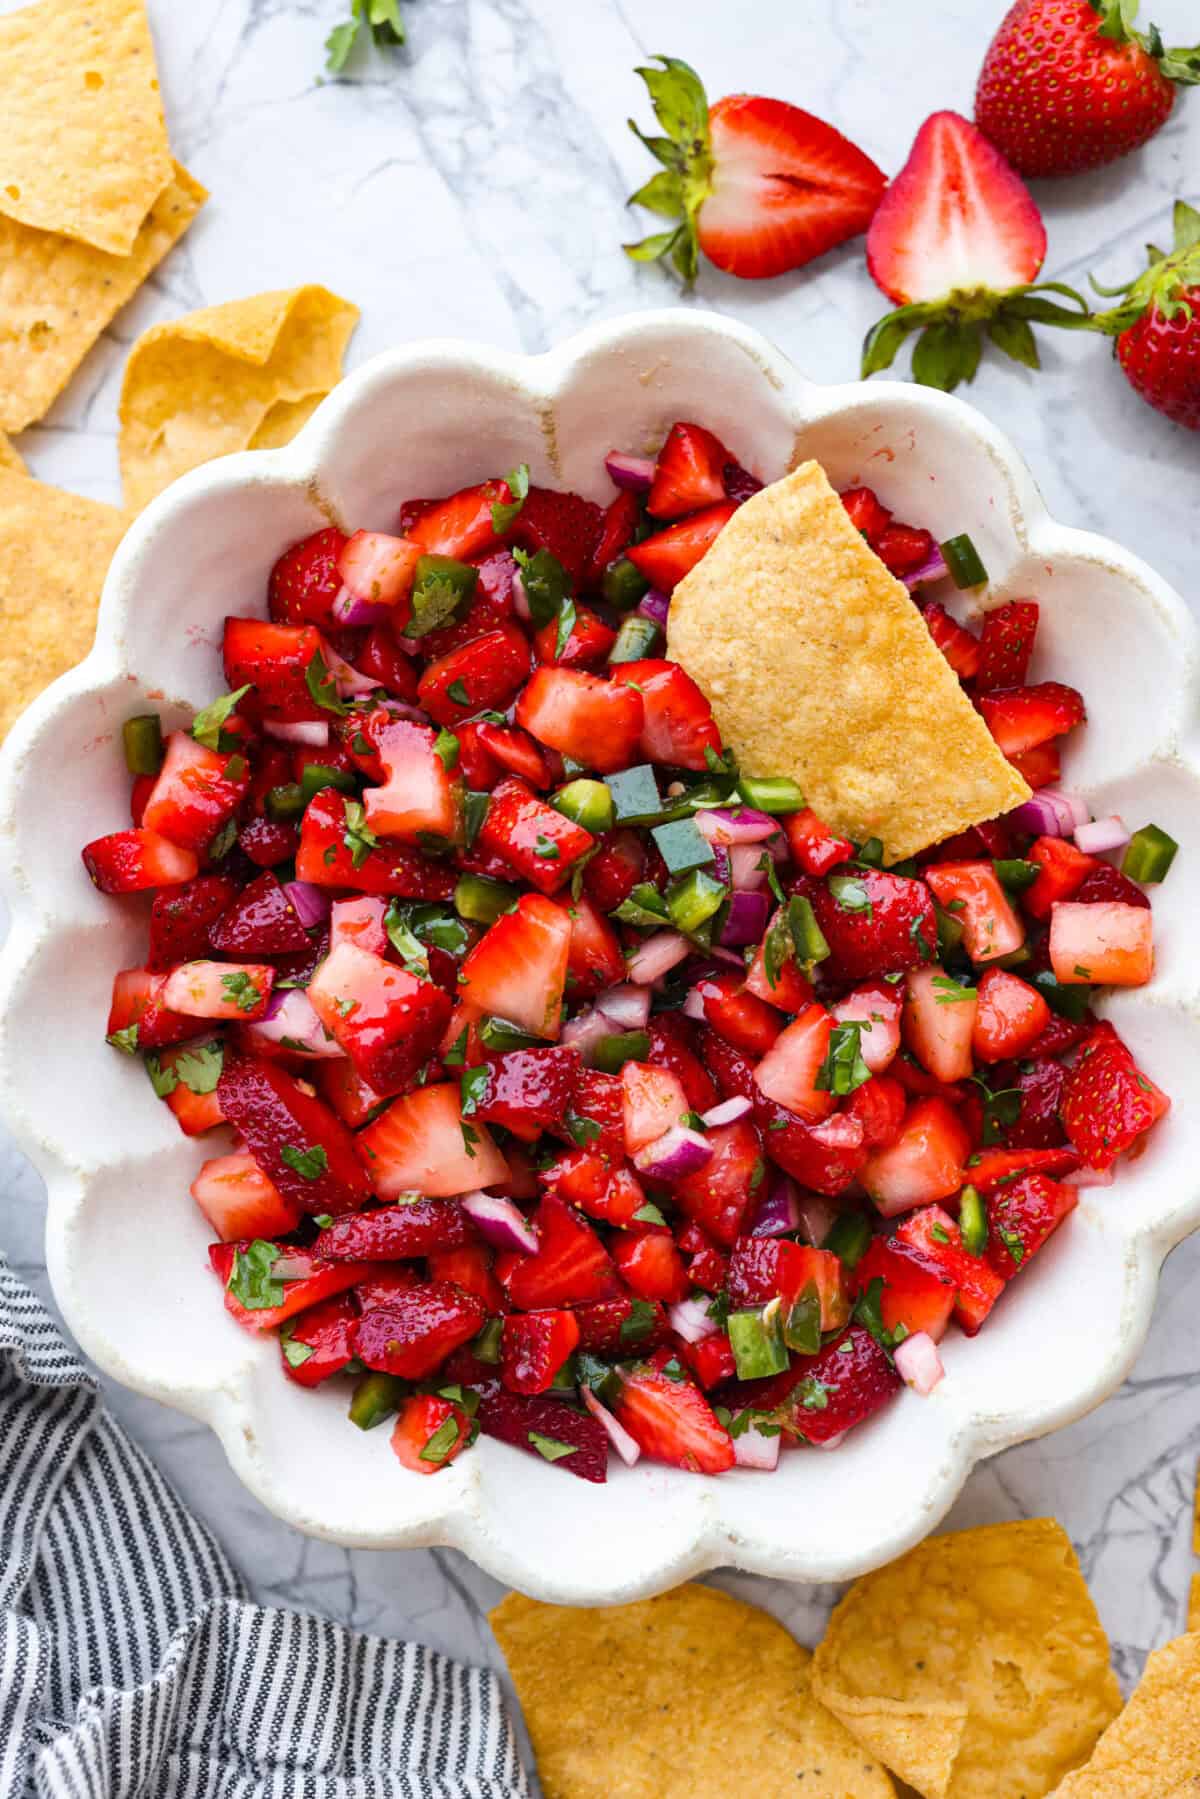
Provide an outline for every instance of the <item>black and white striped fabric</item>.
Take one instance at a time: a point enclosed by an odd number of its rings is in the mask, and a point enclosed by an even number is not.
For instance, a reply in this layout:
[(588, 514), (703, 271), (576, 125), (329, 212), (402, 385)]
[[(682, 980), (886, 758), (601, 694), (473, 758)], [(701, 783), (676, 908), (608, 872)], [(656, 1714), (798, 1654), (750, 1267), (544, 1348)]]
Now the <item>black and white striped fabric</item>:
[(218, 1545), (108, 1414), (90, 1377), (37, 1299), (0, 1258), (0, 1799), (528, 1799), (529, 1791), (495, 1676), (415, 1645), (356, 1635), (315, 1616), (256, 1606)]

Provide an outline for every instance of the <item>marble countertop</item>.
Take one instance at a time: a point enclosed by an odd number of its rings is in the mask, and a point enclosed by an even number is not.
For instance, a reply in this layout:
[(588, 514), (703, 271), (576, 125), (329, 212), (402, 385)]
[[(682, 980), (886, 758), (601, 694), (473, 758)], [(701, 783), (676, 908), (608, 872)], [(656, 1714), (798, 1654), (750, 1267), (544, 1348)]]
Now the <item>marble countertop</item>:
[[(630, 265), (617, 246), (634, 233), (623, 199), (650, 171), (624, 120), (649, 114), (634, 65), (658, 50), (688, 58), (716, 95), (741, 89), (778, 94), (832, 119), (891, 172), (900, 166), (919, 121), (937, 106), (970, 111), (974, 79), (1000, 0), (931, 0), (916, 30), (911, 9), (880, 0), (766, 0), (744, 9), (652, 0), (403, 0), (409, 49), (355, 57), (346, 79), (322, 82), (323, 41), (346, 0), (150, 0), (174, 149), (214, 196), (189, 235), (107, 333), (47, 420), (19, 441), (36, 475), (99, 498), (117, 499), (116, 402), (127, 348), (148, 324), (201, 305), (305, 281), (323, 281), (362, 306), (351, 365), (404, 338), (437, 332), (539, 351), (593, 319), (676, 301), (669, 277)], [(1129, 1383), (1088, 1419), (979, 1467), (949, 1518), (950, 1526), (1052, 1512), (1075, 1539), (1127, 1684), (1150, 1649), (1180, 1629), (1190, 1571), (1188, 1512), (1200, 1438), (1200, 1237), (1170, 1257), (1151, 1335)], [(1040, 376), (987, 356), (969, 397), (1017, 441), (1061, 520), (1103, 530), (1141, 553), (1190, 596), (1200, 551), (1199, 440), (1155, 416), (1130, 392), (1099, 341), (1043, 332)], [(113, 1409), (222, 1540), (262, 1600), (314, 1609), (366, 1630), (407, 1635), (473, 1661), (499, 1661), (484, 1615), (502, 1589), (455, 1552), (353, 1553), (298, 1536), (268, 1516), (231, 1476), (213, 1436), (195, 1423), (110, 1385)], [(1166, 237), (1175, 195), (1200, 203), (1200, 97), (1191, 97), (1146, 150), (1101, 173), (1038, 189), (1051, 240), (1045, 274), (1071, 281), (1126, 279), (1140, 264), (1144, 242)], [(795, 276), (757, 285), (704, 272), (693, 300), (758, 325), (813, 375), (851, 379), (864, 329), (884, 309), (854, 243)], [(12, 1146), (0, 1140), (0, 1238), (18, 1269), (45, 1293), (41, 1182)], [(804, 1641), (815, 1642), (835, 1591), (719, 1574), (715, 1580), (776, 1612)], [(1196, 35), (1189, 0), (1155, 0), (1167, 40)]]

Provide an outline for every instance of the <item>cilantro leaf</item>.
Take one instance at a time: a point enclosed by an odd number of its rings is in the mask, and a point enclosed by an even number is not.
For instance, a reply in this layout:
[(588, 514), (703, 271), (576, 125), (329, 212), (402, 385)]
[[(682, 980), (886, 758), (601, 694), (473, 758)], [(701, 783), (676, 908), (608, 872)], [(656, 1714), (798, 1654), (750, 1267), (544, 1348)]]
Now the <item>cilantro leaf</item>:
[(528, 1432), (528, 1442), (543, 1458), (552, 1463), (566, 1458), (576, 1453), (578, 1446), (567, 1444), (532, 1430)]
[(365, 810), (362, 802), (347, 800), (345, 804), (344, 818), (345, 822), (344, 845), (350, 854), (354, 868), (361, 868), (371, 850), (379, 847), (378, 838), (366, 823)]
[(403, 911), (393, 902), (385, 915), (384, 924), (389, 941), (401, 957), (405, 971), (419, 979), (429, 979), (429, 961), (427, 949), (416, 935)]
[(577, 611), (573, 600), (568, 597), (563, 600), (558, 613), (558, 622), (555, 645), (555, 659), (561, 659), (565, 652), (577, 620)]
[(475, 1159), (476, 1155), (475, 1147), (480, 1141), (479, 1133), (470, 1125), (464, 1122), (460, 1126), (463, 1143), (467, 1156), (471, 1159)]
[(326, 71), (333, 75), (341, 74), (358, 39), (363, 23), (367, 25), (374, 43), (381, 48), (403, 45), (406, 41), (404, 24), (398, 9), (398, 0), (352, 0), (351, 17), (334, 27), (326, 39)]
[(437, 1464), (444, 1462), (451, 1449), (457, 1444), (461, 1434), (461, 1428), (453, 1412), (450, 1412), (429, 1438), (424, 1447), (419, 1453), (419, 1459)]
[(245, 1250), (236, 1250), (226, 1288), (245, 1310), (269, 1309), (281, 1304), (284, 1297), (284, 1282), (273, 1277), (273, 1270), (280, 1253), (276, 1243), (256, 1238)]
[(155, 1093), (160, 1098), (165, 1099), (175, 1090), (179, 1083), (174, 1067), (163, 1067), (157, 1054), (148, 1053), (145, 1058), (145, 1068)]
[(317, 706), (338, 716), (346, 716), (351, 708), (339, 697), (335, 678), (328, 668), (322, 651), (319, 647), (314, 653), (305, 670), (305, 682), (310, 697)]
[(935, 1000), (938, 1005), (962, 1003), (974, 999), (976, 992), (974, 988), (957, 982), (945, 974), (932, 976), (932, 985), (936, 989)]
[(250, 689), (251, 683), (247, 683), (232, 692), (226, 694), (195, 715), (191, 729), (191, 734), (196, 742), (209, 749), (216, 750), (219, 746), (222, 726), (244, 696)]
[(865, 883), (856, 877), (848, 875), (831, 875), (828, 881), (828, 888), (842, 911), (864, 915), (868, 918), (873, 917), (873, 906)]
[(455, 614), (464, 597), (462, 588), (444, 577), (434, 576), (413, 587), (412, 594), (412, 616), (403, 629), (403, 636), (408, 639), (419, 639), (446, 624)]
[(472, 703), (468, 694), (463, 680), (459, 678), (450, 684), (446, 690), (447, 697), (454, 703), (459, 705), (468, 706)]
[(314, 1354), (314, 1347), (295, 1339), (292, 1334), (294, 1321), (287, 1324), (281, 1334), (281, 1349), (287, 1365), (292, 1368), (299, 1368)]
[(509, 472), (505, 479), (513, 499), (509, 502), (494, 502), (491, 509), (492, 526), (497, 535), (503, 535), (513, 523), (521, 510), (530, 488), (530, 472), (527, 464), (521, 463)]
[(834, 1025), (830, 1034), (828, 1048), (814, 1081), (815, 1089), (842, 1096), (849, 1095), (871, 1078), (871, 1072), (861, 1054), (861, 1038), (863, 1026), (860, 1020)]
[(491, 1070), (487, 1064), (464, 1067), (460, 1080), (460, 1112), (464, 1118), (472, 1115), (477, 1111), (479, 1103), (486, 1095), (491, 1077)]
[(521, 578), (532, 622), (537, 629), (559, 617), (570, 592), (570, 585), (567, 573), (561, 562), (545, 549), (539, 549), (532, 555), (518, 547), (512, 551), (521, 572)]
[(280, 1147), (280, 1159), (304, 1180), (315, 1181), (328, 1171), (328, 1156), (323, 1146), (315, 1145), (304, 1148), (285, 1143)]
[(239, 1011), (246, 1013), (253, 1012), (261, 1002), (263, 997), (258, 988), (244, 969), (221, 975), (221, 984), (227, 997), (235, 1003)]
[(215, 1092), (223, 1067), (223, 1044), (215, 1041), (184, 1052), (177, 1056), (174, 1065), (173, 1074), (193, 1095), (202, 1096)]

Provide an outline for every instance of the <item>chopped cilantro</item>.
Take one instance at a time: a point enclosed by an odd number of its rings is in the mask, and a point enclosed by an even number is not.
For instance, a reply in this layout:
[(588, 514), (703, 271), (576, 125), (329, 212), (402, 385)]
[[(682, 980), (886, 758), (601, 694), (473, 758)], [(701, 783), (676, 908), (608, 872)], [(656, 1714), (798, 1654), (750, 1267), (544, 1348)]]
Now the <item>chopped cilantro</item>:
[(228, 998), (235, 1003), (239, 1011), (246, 1013), (253, 1012), (262, 1001), (263, 995), (245, 970), (238, 970), (221, 976), (221, 984)]
[(278, 1246), (272, 1242), (256, 1238), (245, 1250), (236, 1250), (226, 1288), (245, 1310), (265, 1310), (280, 1305), (284, 1297), (283, 1281), (274, 1278), (273, 1269), (279, 1255)]
[(1025, 1244), (1019, 1234), (1011, 1227), (996, 1223), (994, 1227), (996, 1234), (1007, 1250), (1014, 1263), (1019, 1267), (1025, 1258), (1026, 1250)]
[(460, 1110), (463, 1117), (471, 1116), (477, 1111), (479, 1103), (486, 1096), (491, 1076), (491, 1069), (487, 1064), (464, 1067), (460, 1079)]
[(578, 1446), (567, 1444), (532, 1430), (528, 1432), (528, 1442), (543, 1458), (552, 1463), (566, 1458), (576, 1453)]
[(328, 1171), (328, 1156), (323, 1146), (318, 1145), (302, 1148), (285, 1143), (280, 1148), (280, 1160), (306, 1181), (315, 1181)]
[(215, 1091), (223, 1069), (223, 1045), (217, 1040), (183, 1052), (176, 1057), (173, 1071), (178, 1080), (195, 1095), (202, 1096)]
[(226, 694), (195, 715), (190, 733), (196, 742), (212, 750), (217, 750), (220, 744), (221, 728), (239, 702), (250, 689), (251, 684), (247, 683), (232, 692)]
[(350, 709), (338, 695), (336, 680), (326, 664), (322, 651), (318, 647), (307, 666), (305, 672), (305, 683), (310, 696), (317, 706), (338, 716), (346, 716)]
[(561, 616), (564, 605), (568, 599), (570, 586), (568, 575), (561, 562), (547, 550), (541, 548), (531, 555), (517, 546), (512, 552), (521, 572), (521, 580), (534, 627), (540, 628)]
[(476, 1152), (475, 1146), (480, 1142), (479, 1133), (470, 1125), (464, 1122), (460, 1126), (464, 1146), (467, 1156), (475, 1160)]
[(511, 526), (521, 510), (530, 488), (530, 472), (527, 464), (521, 463), (509, 472), (505, 478), (512, 497), (510, 502), (493, 502), (491, 509), (492, 526), (496, 535), (503, 535)]
[(646, 1202), (632, 1214), (633, 1221), (663, 1226), (667, 1223), (664, 1216), (659, 1207), (651, 1202)]
[(444, 728), (439, 730), (434, 746), (434, 750), (448, 772), (453, 771), (459, 760), (460, 745), (458, 737), (452, 732)]
[(577, 612), (573, 600), (568, 597), (563, 600), (559, 610), (555, 646), (555, 657), (558, 661), (563, 657), (577, 620)]
[(446, 690), (447, 697), (457, 705), (469, 706), (471, 702), (463, 680), (459, 678), (452, 682)]
[(166, 1099), (178, 1086), (178, 1078), (173, 1067), (163, 1067), (157, 1054), (148, 1053), (145, 1058), (145, 1068), (155, 1093), (159, 1098)]
[(816, 1376), (808, 1375), (803, 1378), (795, 1390), (803, 1407), (812, 1410), (823, 1410), (828, 1408), (828, 1389), (825, 1383)]
[(208, 846), (208, 855), (210, 860), (215, 862), (223, 860), (232, 848), (237, 839), (237, 821), (231, 817), (213, 837)]
[(597, 1120), (568, 1111), (565, 1116), (564, 1123), (568, 1132), (578, 1147), (585, 1148), (601, 1136), (602, 1126)]
[(419, 1456), (421, 1460), (437, 1464), (444, 1462), (451, 1449), (456, 1445), (461, 1434), (461, 1428), (453, 1412), (450, 1412), (428, 1439)]
[(830, 1034), (827, 1051), (815, 1078), (814, 1085), (816, 1089), (841, 1096), (849, 1095), (871, 1078), (871, 1072), (861, 1054), (861, 1038), (863, 1026), (860, 1020), (834, 1025)]
[(344, 820), (345, 826), (343, 842), (351, 857), (353, 868), (361, 868), (371, 850), (379, 847), (378, 838), (366, 823), (365, 809), (360, 801), (346, 800), (345, 805)]
[(281, 1345), (283, 1356), (289, 1367), (294, 1368), (302, 1366), (314, 1353), (314, 1347), (293, 1338), (293, 1323), (289, 1323), (281, 1333)]
[(934, 975), (932, 979), (932, 985), (936, 989), (935, 1002), (940, 1005), (968, 1002), (976, 996), (976, 990), (968, 985), (958, 983), (947, 975)]
[(462, 1030), (442, 1059), (445, 1066), (461, 1066), (465, 1063), (465, 1059), (468, 1035), (468, 1027), (464, 1026)]
[(560, 856), (560, 849), (558, 844), (540, 832), (537, 837), (534, 853), (538, 857), (545, 860), (558, 860)]
[(873, 906), (865, 883), (856, 877), (849, 875), (831, 875), (828, 881), (828, 886), (840, 909), (846, 912), (865, 915), (869, 920), (873, 915)]
[(335, 76), (341, 73), (360, 35), (361, 27), (366, 24), (376, 45), (382, 47), (404, 45), (405, 32), (397, 0), (351, 0), (351, 16), (333, 27), (325, 42), (327, 72)]

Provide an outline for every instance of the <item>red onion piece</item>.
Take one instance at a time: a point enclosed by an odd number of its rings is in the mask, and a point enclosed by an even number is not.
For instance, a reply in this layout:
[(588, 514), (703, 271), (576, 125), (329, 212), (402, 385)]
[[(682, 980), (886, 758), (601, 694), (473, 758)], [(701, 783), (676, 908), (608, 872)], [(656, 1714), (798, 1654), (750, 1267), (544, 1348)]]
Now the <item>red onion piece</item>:
[(322, 923), (330, 915), (331, 903), (329, 890), (304, 881), (292, 881), (284, 884), (284, 891), (306, 930)]
[(703, 999), (697, 988), (693, 987), (688, 992), (683, 1002), (682, 1009), (684, 1015), (695, 1021), (702, 1023), (706, 1022), (706, 1013)]
[(1097, 855), (1123, 849), (1130, 839), (1130, 833), (1118, 815), (1110, 815), (1077, 827), (1074, 833), (1074, 840), (1077, 848), (1088, 855)]
[(907, 574), (901, 577), (910, 592), (944, 577), (948, 574), (949, 570), (939, 547), (935, 544), (926, 561)]
[(1087, 824), (1089, 816), (1086, 804), (1079, 795), (1045, 786), (1009, 815), (1010, 821), (1020, 829), (1039, 834), (1063, 837), (1070, 835), (1080, 826)]
[(636, 609), (638, 613), (665, 629), (668, 621), (670, 602), (669, 596), (652, 588), (643, 597)]
[(633, 1161), (638, 1170), (653, 1180), (675, 1181), (706, 1166), (713, 1156), (712, 1146), (702, 1134), (687, 1127), (673, 1126), (660, 1137), (636, 1152)]
[(800, 1221), (796, 1186), (790, 1177), (777, 1170), (772, 1170), (772, 1177), (756, 1207), (749, 1230), (750, 1236), (761, 1237), (779, 1236), (797, 1229)]
[(378, 681), (359, 672), (326, 643), (323, 647), (323, 654), (328, 669), (334, 678), (338, 697), (342, 699), (351, 698), (375, 692), (379, 686)]
[(512, 1200), (478, 1190), (462, 1196), (460, 1203), (487, 1243), (497, 1248), (535, 1254), (539, 1246), (536, 1235), (519, 1209)]
[(821, 1451), (830, 1451), (839, 1447), (844, 1441), (848, 1433), (846, 1430), (824, 1441), (811, 1444), (812, 1448)]
[(924, 1397), (931, 1393), (944, 1376), (944, 1369), (937, 1346), (926, 1332), (917, 1332), (904, 1339), (894, 1352), (895, 1365), (904, 1382)]
[(615, 485), (624, 490), (644, 493), (649, 491), (653, 481), (656, 466), (654, 458), (640, 457), (614, 450), (609, 452), (605, 459), (606, 470)]
[(589, 1007), (563, 1026), (560, 1039), (563, 1045), (577, 1048), (586, 1064), (590, 1064), (595, 1045), (601, 1039), (613, 1034), (613, 1021), (596, 1007)]
[(339, 557), (338, 571), (345, 585), (358, 598), (374, 605), (391, 606), (411, 585), (416, 547), (406, 538), (380, 532), (357, 531), (348, 539)]
[(808, 1241), (814, 1247), (821, 1247), (827, 1239), (838, 1216), (838, 1209), (832, 1202), (816, 1194), (802, 1193), (798, 1200), (798, 1215), (800, 1227)]
[(759, 943), (766, 927), (770, 904), (766, 893), (734, 891), (729, 900), (727, 917), (720, 933), (720, 945), (730, 948)]
[(767, 814), (747, 807), (731, 808), (720, 807), (704, 809), (696, 813), (695, 820), (698, 828), (711, 844), (727, 845), (760, 843), (775, 835), (779, 829), (776, 820)]
[(531, 613), (528, 598), (520, 570), (519, 569), (513, 574), (511, 590), (515, 614), (525, 622), (531, 622)]
[(307, 748), (326, 748), (329, 741), (329, 727), (326, 721), (303, 721), (287, 722), (267, 720), (263, 723), (264, 733), (281, 742)]
[(711, 845), (713, 857), (710, 872), (713, 878), (727, 886), (732, 886), (732, 879), (729, 847), (723, 844), (715, 843)]
[(1114, 1166), (1104, 1170), (1082, 1167), (1055, 1177), (1065, 1184), (1070, 1184), (1081, 1188), (1106, 1187), (1113, 1184), (1115, 1177)]
[(622, 983), (606, 990), (599, 998), (598, 1007), (603, 1016), (621, 1031), (638, 1030), (645, 1028), (650, 1013), (651, 995), (647, 986), (630, 983)]
[(610, 1442), (625, 1465), (632, 1468), (641, 1456), (641, 1448), (610, 1411), (603, 1405), (590, 1388), (585, 1385), (579, 1389), (585, 1407), (606, 1432)]
[(640, 985), (651, 985), (667, 974), (690, 954), (691, 946), (686, 938), (673, 930), (663, 930), (655, 933), (640, 945), (629, 962), (627, 971), (631, 981)]
[(733, 1123), (753, 1111), (753, 1101), (745, 1096), (736, 1095), (715, 1105), (701, 1115), (704, 1125), (709, 1128), (717, 1128)]
[(342, 625), (349, 628), (370, 627), (383, 622), (388, 618), (391, 608), (361, 599), (348, 587), (344, 585), (331, 604), (331, 615)]
[(727, 852), (729, 858), (730, 878), (733, 888), (740, 892), (754, 892), (765, 886), (768, 878), (764, 860), (764, 851), (761, 844), (730, 846)]
[(708, 1314), (708, 1301), (692, 1298), (668, 1306), (667, 1313), (672, 1330), (686, 1342), (697, 1343), (716, 1333), (718, 1326)]
[(312, 1257), (304, 1252), (297, 1253), (285, 1251), (275, 1259), (271, 1266), (271, 1277), (280, 1281), (303, 1279), (312, 1274)]
[(781, 1433), (766, 1435), (752, 1422), (732, 1439), (736, 1466), (759, 1471), (776, 1471), (778, 1464), (781, 1445)]
[(263, 1042), (283, 1045), (306, 1057), (328, 1059), (343, 1057), (345, 1053), (327, 1032), (305, 993), (300, 989), (287, 989), (281, 992), (273, 992), (263, 1017), (244, 1025), (248, 1035)]

